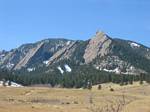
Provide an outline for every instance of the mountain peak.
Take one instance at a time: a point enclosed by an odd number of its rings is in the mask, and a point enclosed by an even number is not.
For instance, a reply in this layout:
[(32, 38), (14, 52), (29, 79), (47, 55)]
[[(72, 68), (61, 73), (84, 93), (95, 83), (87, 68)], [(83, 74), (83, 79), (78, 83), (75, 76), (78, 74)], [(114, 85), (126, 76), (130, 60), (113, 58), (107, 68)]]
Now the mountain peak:
[(109, 38), (107, 34), (105, 32), (101, 31), (97, 31), (95, 36), (93, 37), (99, 39), (103, 38), (104, 39), (108, 39)]
[(85, 51), (84, 58), (86, 63), (89, 63), (93, 61), (93, 59), (94, 59), (98, 56), (106, 56), (104, 55), (108, 54), (109, 51), (108, 50), (110, 43), (111, 45), (112, 40), (108, 38), (108, 37), (104, 32), (100, 31), (96, 32), (96, 35), (90, 40), (88, 45), (87, 46), (86, 50)]
[(105, 34), (105, 32), (100, 30), (99, 29), (96, 33), (96, 35), (101, 34)]

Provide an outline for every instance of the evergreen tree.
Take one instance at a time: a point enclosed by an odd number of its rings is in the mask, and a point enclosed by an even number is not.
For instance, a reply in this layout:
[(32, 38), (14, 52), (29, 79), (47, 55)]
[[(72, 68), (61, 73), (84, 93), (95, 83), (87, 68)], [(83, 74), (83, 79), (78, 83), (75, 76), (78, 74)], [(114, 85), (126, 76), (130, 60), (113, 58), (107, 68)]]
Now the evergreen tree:
[(98, 88), (99, 91), (100, 89), (101, 91), (102, 87), (99, 83)]
[(140, 76), (140, 83), (142, 86), (144, 78), (144, 74), (141, 73)]
[(11, 81), (9, 79), (8, 84), (8, 86), (11, 86)]

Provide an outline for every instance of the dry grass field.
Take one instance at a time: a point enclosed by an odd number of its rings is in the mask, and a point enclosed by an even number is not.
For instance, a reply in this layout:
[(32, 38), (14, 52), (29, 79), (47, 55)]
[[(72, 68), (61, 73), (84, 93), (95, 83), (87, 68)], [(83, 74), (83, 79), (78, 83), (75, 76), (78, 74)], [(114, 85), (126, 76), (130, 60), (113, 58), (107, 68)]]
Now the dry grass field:
[[(97, 86), (93, 86), (92, 90), (75, 89), (71, 89), (49, 88), (30, 87), (18, 88), (8, 88), (0, 87), (0, 112), (150, 112), (150, 85), (146, 84), (140, 86), (138, 82), (133, 85), (123, 86), (124, 87), (114, 84), (103, 84), (101, 90), (97, 90)], [(110, 91), (110, 85), (114, 90), (115, 91)]]

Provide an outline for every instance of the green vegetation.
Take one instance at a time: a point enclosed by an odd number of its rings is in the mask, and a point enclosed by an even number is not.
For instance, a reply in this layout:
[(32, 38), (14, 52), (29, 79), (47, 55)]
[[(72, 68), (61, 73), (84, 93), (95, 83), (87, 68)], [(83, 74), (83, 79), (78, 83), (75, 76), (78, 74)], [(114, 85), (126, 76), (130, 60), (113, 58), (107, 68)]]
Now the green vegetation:
[(134, 81), (140, 81), (142, 85), (143, 80), (144, 81), (148, 81), (146, 82), (150, 83), (150, 75), (146, 74), (136, 75), (126, 75), (120, 74), (120, 75), (97, 70), (93, 67), (89, 65), (90, 66), (85, 66), (76, 66), (72, 72), (71, 73), (65, 72), (64, 74), (60, 74), (60, 73), (57, 69), (56, 72), (52, 71), (47, 73), (43, 72), (44, 73), (39, 72), (40, 70), (39, 68), (38, 71), (30, 72), (15, 72), (11, 73), (5, 70), (1, 70), (0, 73), (0, 80), (9, 80), (23, 85), (26, 86), (37, 84), (49, 84), (53, 87), (58, 85), (62, 87), (71, 88), (86, 88), (90, 89), (91, 85), (93, 85), (110, 82), (116, 83), (122, 85), (133, 84)]
[(119, 56), (120, 59), (130, 63), (132, 63), (130, 64), (136, 67), (146, 71), (146, 72), (150, 73), (150, 60), (146, 58), (145, 59), (145, 55), (146, 49), (145, 51), (144, 47), (138, 48), (139, 49), (133, 48), (135, 49), (131, 48), (131, 47), (128, 43), (128, 41), (125, 41), (117, 39), (113, 41), (114, 43), (112, 47), (113, 55)]

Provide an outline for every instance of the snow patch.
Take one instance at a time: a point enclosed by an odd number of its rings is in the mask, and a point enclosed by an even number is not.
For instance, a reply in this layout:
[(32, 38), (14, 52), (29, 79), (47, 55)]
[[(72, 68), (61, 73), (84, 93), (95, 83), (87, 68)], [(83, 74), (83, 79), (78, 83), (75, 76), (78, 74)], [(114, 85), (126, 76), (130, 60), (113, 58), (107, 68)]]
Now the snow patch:
[(113, 70), (103, 69), (103, 70), (107, 72), (112, 72), (118, 74), (122, 73), (121, 72), (119, 68), (117, 68)]
[(14, 64), (10, 63), (9, 62), (6, 66), (6, 68), (10, 69), (13, 68)]
[(133, 74), (134, 76), (135, 73), (131, 71), (135, 71), (135, 67), (134, 66), (130, 66), (130, 68), (125, 70), (127, 71), (125, 72), (121, 72), (121, 71), (117, 66), (117, 68), (113, 70), (103, 69), (104, 71), (112, 73), (121, 74)]
[(132, 70), (136, 69), (132, 66), (130, 68), (130, 70), (134, 71)]
[(35, 68), (27, 68), (27, 71), (30, 72), (35, 71)]
[(62, 74), (65, 72), (71, 72), (72, 70), (70, 66), (66, 64), (65, 63), (64, 68), (66, 70), (63, 70), (59, 65), (57, 68), (61, 73)]
[(23, 86), (14, 82), (11, 82), (11, 87), (23, 87)]
[(135, 74), (134, 71), (136, 70), (134, 66), (130, 66), (130, 68), (125, 70), (127, 71), (124, 73), (124, 72), (121, 74)]
[[(11, 85), (9, 86), (9, 81), (6, 81), (5, 84), (6, 87), (23, 87), (21, 84), (17, 84), (17, 83), (11, 81)], [(0, 81), (0, 86), (3, 86), (4, 81)]]
[(67, 72), (71, 72), (73, 70), (69, 67), (70, 66), (66, 64), (65, 67), (65, 68)]
[(140, 47), (140, 45), (136, 43), (130, 43), (131, 47)]
[(97, 65), (96, 69), (99, 70), (100, 69)]
[(64, 72), (63, 70), (60, 66), (56, 68), (61, 72), (62, 75)]
[(47, 60), (48, 61), (43, 61), (44, 64), (48, 65), (49, 61)]
[(71, 41), (68, 41), (66, 45), (70, 45)]
[(5, 54), (1, 54), (0, 57), (3, 57), (1, 58), (5, 57)]

